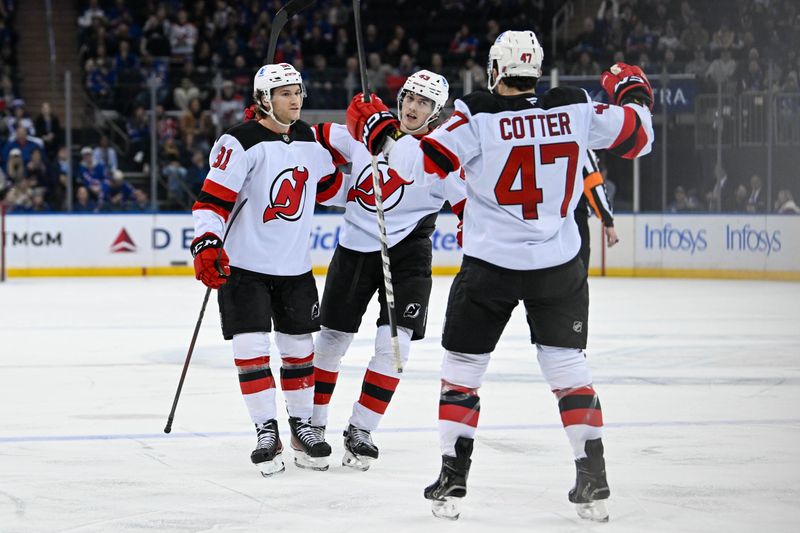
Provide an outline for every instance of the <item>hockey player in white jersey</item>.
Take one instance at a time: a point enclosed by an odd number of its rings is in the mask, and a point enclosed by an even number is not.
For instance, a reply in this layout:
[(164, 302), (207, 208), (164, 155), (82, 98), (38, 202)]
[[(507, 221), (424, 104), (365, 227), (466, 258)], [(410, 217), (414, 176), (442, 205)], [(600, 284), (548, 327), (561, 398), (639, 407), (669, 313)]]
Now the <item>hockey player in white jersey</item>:
[(454, 114), (441, 126), (420, 141), (402, 135), (388, 110), (353, 101), (347, 118), (364, 125), (361, 137), (372, 153), (388, 152), (389, 164), (411, 180), (425, 170), (444, 176), (460, 168), (465, 169), (468, 201), (464, 216), (464, 260), (450, 292), (442, 342), (445, 349), (439, 410), (442, 468), (438, 479), (424, 491), (438, 517), (457, 519), (459, 502), (465, 495), (474, 437), (480, 410), (479, 391), (491, 354), (513, 310), (521, 299), (524, 303), (542, 374), (557, 398), (561, 418), (574, 453), (578, 479), (568, 495), (581, 517), (599, 521), (609, 520), (604, 501), (609, 497), (602, 443), (602, 414), (584, 352), (587, 337), (588, 295), (586, 273), (579, 257), (580, 239), (573, 214), (583, 188), (580, 172), (588, 149), (605, 149), (627, 159), (649, 153), (654, 138), (651, 120), (652, 88), (640, 68), (618, 63), (602, 74), (601, 82), (612, 104), (593, 103), (584, 89), (561, 87), (536, 95), (535, 86), (541, 75), (543, 51), (532, 31), (508, 31), (500, 34), (491, 48), (487, 67), (490, 93), (476, 92), (456, 101)]
[[(299, 72), (286, 63), (261, 66), (253, 81), (257, 118), (234, 126), (218, 139), (210, 154), (210, 170), (192, 210), (196, 237), (191, 246), (197, 279), (217, 290), (223, 336), (232, 343), (241, 392), (257, 432), (257, 446), (250, 458), (267, 476), (284, 470), (276, 411), (275, 384), (270, 365), (270, 331), (275, 327), (275, 341), (281, 360), (280, 379), (288, 411), (291, 440), (297, 466), (325, 471), (331, 447), (317, 436), (310, 424), (313, 407), (313, 332), (319, 331), (319, 307), (316, 285), (311, 270), (309, 243), (315, 197), (333, 193), (341, 178), (328, 152), (317, 142), (311, 127), (298, 119), (306, 91)], [(222, 250), (222, 237), (230, 212), (247, 198)]]
[[(328, 406), (337, 381), (342, 359), (359, 327), (370, 300), (378, 292), (381, 310), (378, 318), (374, 352), (364, 375), (360, 395), (354, 405), (344, 437), (345, 456), (342, 464), (364, 471), (380, 452), (371, 438), (389, 404), (401, 377), (395, 368), (385, 298), (370, 154), (362, 143), (353, 139), (345, 125), (325, 123), (317, 126), (318, 137), (339, 164), (351, 164), (351, 170), (339, 195), (330, 202), (345, 207), (344, 226), (327, 275), (321, 309), (322, 329), (315, 339), (315, 390), (313, 423), (323, 436), (328, 420)], [(384, 211), (394, 293), (400, 354), (404, 365), (408, 358), (411, 341), (424, 338), (432, 282), (431, 277), (432, 247), (430, 236), (434, 230), (437, 216), (446, 200), (459, 217), (467, 194), (459, 170), (450, 174), (442, 180), (431, 174), (408, 179), (388, 166), (383, 157), (379, 156)], [(413, 138), (420, 139), (428, 134), (448, 99), (448, 82), (441, 75), (422, 69), (408, 78), (398, 95), (399, 128)]]
[(590, 239), (588, 219), (591, 210), (600, 220), (603, 227), (607, 247), (612, 247), (617, 244), (619, 240), (614, 225), (612, 206), (606, 191), (604, 178), (600, 171), (596, 155), (592, 150), (588, 150), (582, 169), (583, 185), (583, 193), (574, 211), (574, 216), (579, 232), (581, 241), (580, 256), (588, 273), (590, 254)]

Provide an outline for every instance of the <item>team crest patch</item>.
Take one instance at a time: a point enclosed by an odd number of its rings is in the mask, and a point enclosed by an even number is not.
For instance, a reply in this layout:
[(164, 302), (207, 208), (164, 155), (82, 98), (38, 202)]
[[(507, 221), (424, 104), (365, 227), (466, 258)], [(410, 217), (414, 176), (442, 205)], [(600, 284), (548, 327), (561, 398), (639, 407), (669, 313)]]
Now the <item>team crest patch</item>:
[(573, 326), (572, 328), (574, 332), (579, 333), (581, 333), (583, 325), (582, 321), (574, 321)]
[(417, 303), (411, 303), (406, 306), (404, 311), (403, 316), (407, 318), (418, 318), (421, 308), (421, 304)]

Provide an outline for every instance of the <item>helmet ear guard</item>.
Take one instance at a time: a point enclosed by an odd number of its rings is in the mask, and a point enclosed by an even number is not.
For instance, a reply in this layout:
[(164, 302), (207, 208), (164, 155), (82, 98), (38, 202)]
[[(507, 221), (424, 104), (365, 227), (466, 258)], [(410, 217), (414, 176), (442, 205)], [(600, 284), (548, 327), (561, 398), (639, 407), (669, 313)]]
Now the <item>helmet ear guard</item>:
[[(507, 31), (500, 34), (490, 49), (487, 64), (488, 89), (493, 93), (500, 80), (506, 77), (526, 77), (541, 78), (542, 72), (543, 50), (533, 31)], [(492, 76), (493, 67), (497, 69), (497, 76), (493, 81)]]
[(398, 92), (397, 105), (398, 116), (402, 118), (401, 108), (403, 99), (406, 93), (410, 92), (429, 99), (433, 102), (433, 111), (424, 124), (411, 133), (415, 133), (437, 119), (442, 109), (445, 105), (449, 97), (449, 85), (445, 77), (427, 70), (421, 70), (408, 77), (400, 91)]

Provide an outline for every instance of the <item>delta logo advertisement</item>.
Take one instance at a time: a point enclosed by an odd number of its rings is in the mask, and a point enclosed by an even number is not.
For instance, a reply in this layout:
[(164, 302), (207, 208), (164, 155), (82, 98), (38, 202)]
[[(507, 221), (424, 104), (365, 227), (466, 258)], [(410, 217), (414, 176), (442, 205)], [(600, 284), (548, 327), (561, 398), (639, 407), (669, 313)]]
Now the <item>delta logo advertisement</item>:
[(134, 253), (137, 251), (137, 247), (125, 228), (123, 227), (109, 248), (111, 253)]

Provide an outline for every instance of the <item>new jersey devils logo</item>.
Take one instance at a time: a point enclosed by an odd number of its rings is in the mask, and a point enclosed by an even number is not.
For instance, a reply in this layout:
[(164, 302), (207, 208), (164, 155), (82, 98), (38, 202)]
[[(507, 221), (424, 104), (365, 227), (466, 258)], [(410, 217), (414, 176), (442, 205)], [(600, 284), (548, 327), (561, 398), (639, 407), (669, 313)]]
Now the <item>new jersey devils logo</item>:
[(308, 179), (308, 170), (303, 167), (295, 167), (281, 172), (273, 182), (270, 189), (270, 205), (264, 210), (263, 223), (279, 218), (287, 221), (294, 221), (299, 219), (303, 213), (306, 195), (306, 183)]
[[(394, 169), (388, 168), (386, 161), (378, 162), (384, 211), (388, 211), (399, 204), (403, 196), (405, 186), (413, 183), (413, 181), (405, 181)], [(347, 198), (347, 202), (356, 201), (365, 209), (369, 211), (376, 212), (373, 184), (372, 165), (366, 165), (359, 175), (355, 186), (348, 191)], [(390, 177), (388, 181), (385, 180), (385, 173)]]

